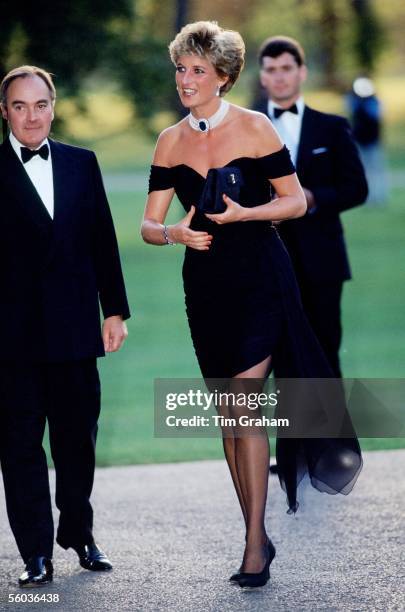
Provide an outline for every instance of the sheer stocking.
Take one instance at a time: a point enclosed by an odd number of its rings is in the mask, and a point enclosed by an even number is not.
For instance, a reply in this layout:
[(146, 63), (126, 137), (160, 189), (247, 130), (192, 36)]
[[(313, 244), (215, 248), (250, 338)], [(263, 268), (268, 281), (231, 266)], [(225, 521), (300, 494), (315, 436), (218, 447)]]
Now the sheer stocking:
[[(266, 428), (256, 426), (240, 426), (238, 418), (243, 415), (257, 418), (261, 416), (258, 409), (253, 411), (248, 408), (247, 401), (242, 405), (239, 401), (237, 405), (218, 406), (218, 411), (222, 416), (233, 417), (236, 421), (236, 425), (227, 425), (222, 427), (223, 443), (225, 455), (242, 511), (246, 527), (246, 545), (241, 570), (245, 572), (261, 572), (266, 559), (266, 551), (265, 546), (268, 540), (264, 524), (264, 519), (267, 491), (269, 468), (269, 444)], [(270, 370), (271, 356), (260, 363), (234, 377), (230, 382), (228, 392), (232, 392), (240, 398), (242, 393), (246, 396), (251, 392), (259, 393)]]

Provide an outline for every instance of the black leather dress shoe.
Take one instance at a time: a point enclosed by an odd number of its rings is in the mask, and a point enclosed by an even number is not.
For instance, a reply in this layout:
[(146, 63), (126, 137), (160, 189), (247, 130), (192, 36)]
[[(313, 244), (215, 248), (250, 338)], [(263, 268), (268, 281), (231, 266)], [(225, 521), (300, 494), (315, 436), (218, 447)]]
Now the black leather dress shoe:
[(80, 564), (83, 568), (93, 571), (108, 571), (114, 569), (111, 563), (103, 551), (99, 549), (95, 543), (89, 543), (91, 544), (84, 545), (80, 547), (74, 547), (74, 548), (78, 555)]
[(34, 587), (46, 584), (52, 581), (53, 577), (53, 566), (50, 559), (42, 556), (33, 556), (28, 561), (26, 565), (25, 570), (21, 575), (19, 579), (19, 585), (22, 587)]

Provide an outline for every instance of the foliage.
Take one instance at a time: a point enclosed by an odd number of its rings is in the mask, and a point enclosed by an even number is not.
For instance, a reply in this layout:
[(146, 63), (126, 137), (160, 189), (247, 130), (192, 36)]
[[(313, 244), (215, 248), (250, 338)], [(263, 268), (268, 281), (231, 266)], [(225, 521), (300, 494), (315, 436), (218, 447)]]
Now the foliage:
[(4, 73), (19, 64), (27, 63), (40, 65), (55, 74), (57, 86), (63, 89), (64, 94), (76, 95), (83, 81), (91, 72), (109, 61), (110, 49), (115, 40), (120, 39), (133, 15), (132, 0), (98, 0), (97, 4), (89, 0), (58, 0), (39, 0), (25, 3), (3, 2), (1, 13), (0, 58), (0, 71)]
[(137, 117), (141, 120), (142, 126), (147, 132), (155, 133), (153, 118), (159, 111), (166, 110), (172, 106), (172, 100), (169, 93), (174, 89), (173, 82), (173, 75), (174, 71), (168, 56), (167, 43), (152, 37), (146, 37), (145, 39), (135, 40), (128, 44), (127, 53), (116, 62), (115, 74), (119, 79), (123, 92), (133, 101)]
[(125, 41), (117, 41), (112, 54), (112, 61), (115, 74), (125, 95), (131, 100), (136, 110), (137, 117), (141, 120), (142, 126), (147, 132), (155, 132), (153, 125), (153, 116), (161, 110), (166, 110), (172, 106), (172, 101), (169, 97), (169, 93), (172, 89), (173, 69), (168, 54), (167, 46), (171, 35), (174, 35), (174, 28), (175, 18), (173, 8), (173, 3), (163, 3), (159, 0), (138, 0), (134, 9), (134, 18)]
[[(86, 111), (87, 89), (117, 92), (118, 87), (132, 105), (137, 126), (150, 133), (160, 130), (170, 111), (179, 112), (177, 95), (173, 83), (173, 68), (168, 57), (167, 46), (177, 30), (180, 22), (201, 19), (217, 20), (223, 27), (240, 30), (245, 40), (248, 51), (245, 74), (241, 82), (246, 89), (252, 90), (250, 73), (257, 75), (256, 53), (260, 43), (269, 35), (286, 34), (299, 39), (306, 51), (312, 84), (331, 87), (336, 91), (346, 90), (359, 71), (378, 72), (380, 58), (389, 69), (398, 70), (405, 52), (403, 0), (259, 0), (205, 0), (201, 3), (197, 0), (100, 0), (96, 3), (86, 0), (58, 0), (39, 0), (34, 3), (14, 3), (1, 0), (0, 45), (0, 73), (22, 63), (37, 63), (54, 73), (59, 96), (75, 102), (75, 116)], [(106, 112), (115, 112), (107, 107)]]
[(358, 59), (359, 65), (365, 73), (372, 74), (376, 61), (384, 43), (384, 37), (382, 27), (371, 2), (363, 0), (352, 0), (352, 5), (354, 13), (354, 50)]
[[(365, 53), (368, 54), (367, 66), (371, 71), (375, 66), (384, 41), (382, 34), (385, 27), (380, 11), (376, 11), (376, 2), (360, 0), (363, 9), (354, 13), (352, 0), (269, 0), (258, 0), (250, 17), (244, 26), (248, 47), (255, 48), (266, 37), (282, 34), (297, 38), (303, 45), (307, 53), (309, 67), (321, 76), (320, 84), (340, 90), (345, 89), (357, 73), (365, 67)], [(364, 47), (367, 38), (367, 48)]]

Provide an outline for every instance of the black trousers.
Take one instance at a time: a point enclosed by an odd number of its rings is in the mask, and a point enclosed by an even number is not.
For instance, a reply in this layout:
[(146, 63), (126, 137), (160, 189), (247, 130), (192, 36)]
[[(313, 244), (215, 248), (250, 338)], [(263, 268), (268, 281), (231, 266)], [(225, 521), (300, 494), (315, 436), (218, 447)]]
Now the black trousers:
[(0, 363), (0, 455), (9, 521), (20, 553), (25, 563), (33, 554), (52, 558), (54, 533), (46, 458), (42, 445), (46, 421), (48, 421), (51, 451), (56, 473), (56, 504), (60, 512), (57, 541), (64, 549), (92, 541), (93, 513), (90, 500), (94, 477), (97, 425), (100, 409), (100, 383), (95, 359), (64, 363), (46, 364)]
[(309, 282), (299, 276), (297, 278), (300, 289), (304, 310), (315, 334), (317, 337), (322, 347), (335, 376), (340, 377), (342, 376), (339, 357), (339, 351), (342, 337), (341, 314), (341, 304), (343, 281), (317, 284)]

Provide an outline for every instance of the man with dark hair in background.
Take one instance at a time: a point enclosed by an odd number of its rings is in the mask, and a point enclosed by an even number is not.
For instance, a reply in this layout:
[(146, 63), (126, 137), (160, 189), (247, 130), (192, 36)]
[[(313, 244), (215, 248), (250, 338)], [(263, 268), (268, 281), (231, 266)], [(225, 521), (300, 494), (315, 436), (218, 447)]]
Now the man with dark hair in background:
[[(21, 66), (5, 75), (0, 87), (1, 112), (10, 129), (10, 134), (0, 147), (0, 266), (2, 338), (0, 377), (0, 455), (9, 521), (19, 550), (26, 566), (19, 580), (20, 587), (35, 586), (51, 582), (53, 575), (52, 558), (54, 534), (47, 465), (42, 443), (46, 421), (49, 427), (50, 445), (56, 473), (56, 502), (60, 515), (56, 540), (65, 549), (71, 547), (77, 552), (81, 566), (92, 571), (112, 570), (112, 565), (93, 539), (93, 512), (90, 500), (94, 477), (97, 425), (100, 409), (100, 386), (96, 358), (119, 349), (127, 334), (125, 319), (130, 317), (114, 228), (97, 161), (93, 152), (57, 142), (48, 138), (53, 118), (56, 93), (50, 74), (35, 66)], [(105, 316), (101, 331), (99, 301)]]
[(289, 150), (306, 197), (308, 209), (306, 215), (300, 218), (283, 222), (279, 226), (279, 232), (288, 250), (294, 266), (301, 293), (304, 309), (330, 364), (334, 376), (341, 377), (339, 350), (342, 335), (341, 322), (341, 302), (343, 282), (352, 278), (339, 213), (363, 203), (367, 196), (367, 185), (363, 168), (346, 119), (314, 110), (306, 105), (301, 94), (301, 88), (307, 76), (304, 52), (297, 40), (283, 36), (276, 36), (266, 40), (260, 48), (259, 55), (261, 84), (267, 95), (267, 99), (258, 103), (255, 109), (268, 115)]

